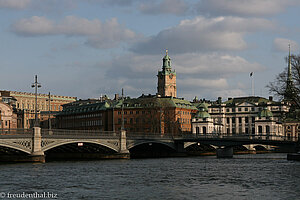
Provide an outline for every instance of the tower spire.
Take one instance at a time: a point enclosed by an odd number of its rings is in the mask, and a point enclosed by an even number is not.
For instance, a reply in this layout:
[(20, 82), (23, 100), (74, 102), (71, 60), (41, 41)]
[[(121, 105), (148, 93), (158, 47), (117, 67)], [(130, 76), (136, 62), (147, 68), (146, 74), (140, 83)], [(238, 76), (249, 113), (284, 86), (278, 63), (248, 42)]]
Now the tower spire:
[(292, 73), (291, 58), (290, 47), (290, 43), (289, 46), (289, 50), (288, 65), (287, 80), (286, 84), (286, 88), (284, 98), (288, 100), (292, 99), (293, 93), (293, 88)]
[(291, 60), (290, 47), (290, 43), (289, 45), (289, 51), (288, 66), (288, 81), (292, 82), (290, 81), (292, 81), (292, 78), (291, 69), (292, 71), (291, 66)]

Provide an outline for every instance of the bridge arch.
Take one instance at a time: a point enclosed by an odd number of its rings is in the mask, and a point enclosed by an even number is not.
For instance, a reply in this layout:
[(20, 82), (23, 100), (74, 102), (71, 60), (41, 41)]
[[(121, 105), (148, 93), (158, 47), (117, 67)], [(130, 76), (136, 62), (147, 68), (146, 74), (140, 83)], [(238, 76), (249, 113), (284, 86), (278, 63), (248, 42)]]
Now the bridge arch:
[(175, 143), (160, 142), (162, 141), (152, 140), (148, 140), (146, 141), (139, 141), (132, 143), (128, 145), (127, 144), (127, 149), (129, 150), (140, 145), (149, 144), (158, 144), (166, 146), (169, 148), (172, 148), (170, 149), (176, 150), (176, 148), (174, 144)]
[(0, 146), (1, 147), (5, 147), (16, 150), (23, 152), (27, 154), (31, 154), (31, 150), (29, 149), (25, 149), (27, 148), (20, 147), (17, 145), (5, 143), (1, 143)]
[(52, 149), (65, 145), (79, 143), (86, 143), (97, 144), (97, 145), (105, 147), (114, 151), (117, 152), (119, 151), (118, 143), (114, 144), (111, 144), (107, 142), (102, 141), (84, 140), (69, 140), (65, 141), (61, 141), (50, 143), (42, 148), (43, 151), (45, 152)]

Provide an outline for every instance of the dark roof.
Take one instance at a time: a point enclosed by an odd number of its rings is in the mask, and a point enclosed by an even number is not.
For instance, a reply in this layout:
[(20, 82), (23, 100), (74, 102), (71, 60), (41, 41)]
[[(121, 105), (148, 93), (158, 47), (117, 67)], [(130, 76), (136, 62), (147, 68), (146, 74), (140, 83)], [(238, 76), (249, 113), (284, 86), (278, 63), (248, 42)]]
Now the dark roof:
[(268, 102), (274, 104), (278, 103), (279, 102), (271, 101), (268, 99), (262, 97), (254, 96), (251, 96), (247, 97), (240, 97), (229, 99), (228, 101), (222, 102), (227, 105), (240, 104), (246, 102), (252, 104), (267, 104)]
[(99, 111), (105, 110), (111, 107), (109, 103), (105, 101), (106, 102), (101, 102), (90, 104), (76, 104), (72, 106), (70, 106), (64, 107), (62, 111), (58, 113), (58, 115), (62, 115), (77, 114), (87, 113)]

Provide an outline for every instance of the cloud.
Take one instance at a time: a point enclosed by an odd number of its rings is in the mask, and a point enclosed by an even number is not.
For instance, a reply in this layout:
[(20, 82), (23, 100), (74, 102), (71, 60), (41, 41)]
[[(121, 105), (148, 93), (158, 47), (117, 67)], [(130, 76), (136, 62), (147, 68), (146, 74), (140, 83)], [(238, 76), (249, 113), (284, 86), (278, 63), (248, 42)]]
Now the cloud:
[(86, 0), (87, 2), (97, 4), (103, 4), (111, 6), (130, 6), (136, 1), (138, 0)]
[(143, 39), (145, 40), (137, 42), (131, 49), (131, 51), (138, 53), (154, 54), (159, 52), (163, 49), (167, 48), (176, 53), (198, 52), (227, 50), (243, 50), (247, 48), (247, 45), (244, 39), (244, 34), (259, 31), (272, 30), (276, 27), (274, 23), (266, 19), (254, 18), (227, 17), (207, 18), (199, 16), (191, 20), (183, 20), (176, 26), (163, 30), (154, 36)]
[(265, 67), (257, 63), (251, 63), (241, 57), (237, 56), (232, 56), (228, 54), (218, 53), (188, 53), (186, 54), (176, 55), (176, 59), (175, 64), (177, 72), (178, 71), (183, 75), (191, 77), (196, 77), (194, 76), (205, 78), (211, 78), (222, 77), (226, 78), (234, 76), (241, 73), (247, 73), (253, 71), (261, 71), (265, 69)]
[(300, 2), (297, 0), (284, 0), (286, 1), (278, 0), (223, 0), (201, 0), (196, 6), (196, 10), (201, 14), (207, 14), (210, 16), (264, 16), (268, 16), (277, 14), (285, 11), (288, 7), (293, 6), (300, 5)]
[(91, 20), (84, 18), (80, 18), (73, 16), (69, 16), (65, 17), (62, 21), (57, 23), (44, 17), (34, 16), (28, 19), (22, 19), (18, 21), (11, 26), (11, 30), (18, 35), (23, 36), (31, 37), (38, 36), (57, 35), (74, 36), (81, 36), (86, 37), (86, 44), (95, 48), (110, 48), (118, 46), (120, 43), (132, 40), (137, 36), (134, 32), (126, 28), (119, 24), (116, 18), (113, 18), (105, 22), (104, 23), (97, 19)]
[(188, 10), (188, 6), (185, 1), (181, 0), (162, 0), (162, 1), (158, 3), (154, 3), (153, 1), (145, 3), (141, 3), (139, 7), (139, 10), (144, 14), (152, 15), (165, 14), (170, 14), (181, 15), (185, 14)]
[(273, 42), (273, 44), (272, 49), (276, 51), (284, 52), (288, 52), (289, 50), (288, 44), (289, 46), (289, 43), (291, 47), (291, 51), (298, 51), (299, 47), (298, 43), (295, 41), (284, 38), (275, 38)]
[[(201, 96), (210, 95), (205, 97), (214, 99), (217, 95), (224, 95), (224, 91), (228, 91), (228, 95), (231, 89), (238, 91), (236, 94), (243, 95), (242, 91), (243, 91), (248, 83), (243, 83), (243, 82), (236, 84), (235, 81), (229, 81), (241, 76), (249, 77), (249, 72), (263, 71), (265, 67), (257, 63), (250, 62), (241, 57), (218, 53), (191, 53), (172, 55), (172, 52), (169, 52), (171, 57), (171, 67), (176, 70), (177, 76), (177, 81), (178, 95), (191, 99), (196, 95), (202, 94)], [(112, 60), (105, 62), (99, 63), (98, 68), (106, 68), (104, 75), (105, 85), (110, 85), (112, 91), (117, 91), (117, 88), (121, 88), (124, 87), (131, 96), (138, 96), (142, 93), (148, 94), (149, 93), (155, 94), (157, 85), (157, 73), (162, 67), (162, 59), (163, 55), (145, 55), (130, 53), (130, 54), (119, 56), (113, 56)], [(233, 94), (231, 91), (229, 97)], [(110, 80), (118, 80), (113, 82)]]
[(0, 8), (18, 9), (24, 9), (28, 7), (30, 5), (31, 1), (32, 0), (0, 0)]

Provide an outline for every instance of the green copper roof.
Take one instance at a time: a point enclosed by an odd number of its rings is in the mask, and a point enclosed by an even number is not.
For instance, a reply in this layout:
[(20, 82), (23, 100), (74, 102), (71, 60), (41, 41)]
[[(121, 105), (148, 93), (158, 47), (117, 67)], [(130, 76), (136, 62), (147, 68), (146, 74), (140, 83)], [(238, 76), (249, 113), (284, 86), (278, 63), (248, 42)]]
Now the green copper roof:
[(196, 113), (195, 118), (210, 118), (210, 114), (205, 111), (205, 108), (201, 107), (199, 111)]
[(110, 109), (110, 104), (107, 102), (102, 102), (98, 103), (88, 104), (81, 105), (77, 105), (66, 107), (57, 115), (63, 115), (76, 114), (80, 114), (94, 112), (108, 109), (109, 107)]
[(273, 117), (273, 113), (269, 110), (268, 109), (266, 106), (262, 111), (258, 113), (258, 116), (261, 117)]
[(203, 111), (208, 111), (208, 108), (209, 104), (208, 104), (204, 102), (200, 104), (196, 107), (200, 110), (202, 108), (205, 110)]
[(274, 101), (269, 101), (271, 100), (261, 97), (252, 96), (248, 97), (242, 97), (234, 98), (224, 102), (224, 104), (237, 104), (245, 102), (253, 104), (257, 103), (260, 104), (267, 104), (265, 103), (270, 102), (274, 103)]
[[(124, 109), (129, 108), (144, 108), (163, 107), (174, 107), (183, 108), (192, 109), (196, 110), (197, 108), (190, 103), (190, 102), (183, 99), (168, 97), (145, 96), (144, 96), (141, 97), (132, 99), (126, 98), (128, 99), (124, 99)], [(116, 108), (121, 108), (122, 103), (120, 102), (123, 100), (118, 100), (120, 101), (113, 106)]]

